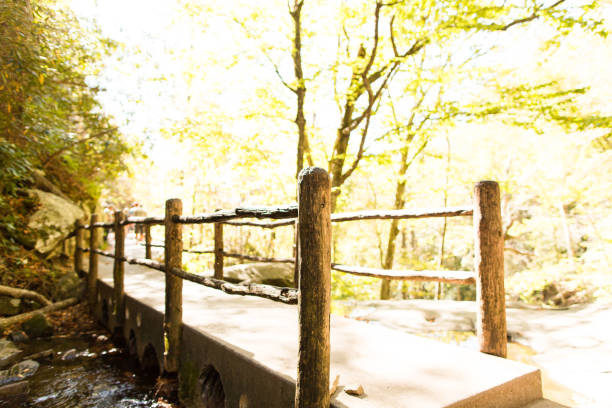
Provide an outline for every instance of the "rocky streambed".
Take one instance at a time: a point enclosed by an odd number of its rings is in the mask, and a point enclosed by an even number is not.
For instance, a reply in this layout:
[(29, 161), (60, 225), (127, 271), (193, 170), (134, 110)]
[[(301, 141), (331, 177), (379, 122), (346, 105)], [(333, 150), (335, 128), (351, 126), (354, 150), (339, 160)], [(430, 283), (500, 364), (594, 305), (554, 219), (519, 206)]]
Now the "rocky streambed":
[(155, 382), (157, 373), (145, 373), (136, 360), (123, 348), (117, 347), (103, 328), (97, 324), (88, 312), (88, 305), (84, 302), (59, 311), (46, 314), (38, 313), (32, 318), (22, 324), (5, 329), (4, 337), (0, 338), (0, 408), (29, 407), (55, 408), (84, 407), (172, 407), (156, 397), (155, 393), (164, 384)]
[[(155, 377), (148, 376), (140, 370), (138, 364), (126, 354), (124, 350), (115, 347), (106, 335), (98, 332), (74, 337), (52, 337), (14, 341), (0, 338), (0, 366), (6, 366), (0, 373), (0, 407), (151, 407), (168, 406), (154, 397)], [(7, 366), (7, 362), (16, 361)]]

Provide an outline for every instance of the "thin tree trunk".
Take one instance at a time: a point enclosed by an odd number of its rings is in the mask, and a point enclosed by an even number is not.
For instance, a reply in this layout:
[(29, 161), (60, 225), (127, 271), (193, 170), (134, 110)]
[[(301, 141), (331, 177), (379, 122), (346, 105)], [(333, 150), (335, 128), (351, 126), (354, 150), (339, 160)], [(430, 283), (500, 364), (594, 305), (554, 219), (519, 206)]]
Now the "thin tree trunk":
[(302, 43), (301, 42), (301, 12), (304, 1), (295, 0), (293, 8), (289, 11), (294, 23), (293, 53), (292, 54), (294, 65), (294, 71), (296, 82), (294, 92), (297, 98), (297, 111), (295, 120), (298, 130), (297, 162), (296, 177), (296, 181), (300, 172), (304, 166), (304, 155), (309, 149), (306, 131), (306, 121), (304, 113), (304, 105), (306, 90), (302, 67), (301, 54)]
[[(450, 140), (447, 134), (446, 138), (447, 146), (447, 162), (445, 180), (445, 185), (443, 199), (443, 207), (446, 207), (448, 203), (448, 193), (449, 177), (451, 161), (451, 149)], [(441, 233), (441, 241), (439, 257), (439, 269), (443, 267), (445, 251), (445, 238), (447, 227), (447, 219), (445, 216)], [(443, 283), (438, 281), (436, 284), (436, 300), (440, 299), (442, 295)]]
[(561, 215), (562, 225), (563, 226), (565, 242), (567, 254), (568, 257), (572, 263), (574, 262), (575, 254), (573, 249), (571, 235), (567, 218), (567, 213), (566, 208), (561, 201), (558, 205), (559, 210)]

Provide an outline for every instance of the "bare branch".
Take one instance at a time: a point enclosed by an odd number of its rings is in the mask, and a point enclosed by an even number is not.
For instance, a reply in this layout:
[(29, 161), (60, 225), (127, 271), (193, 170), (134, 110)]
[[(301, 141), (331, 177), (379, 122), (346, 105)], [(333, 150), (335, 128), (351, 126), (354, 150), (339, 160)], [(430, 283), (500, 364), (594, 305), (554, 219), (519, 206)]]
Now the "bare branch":
[[(278, 65), (274, 62), (270, 56), (264, 49), (259, 49), (271, 65), (272, 65), (277, 76), (283, 85), (288, 89), (294, 93), (297, 93), (297, 90), (290, 86), (285, 80), (279, 70)], [(237, 24), (244, 30), (248, 37), (252, 38), (256, 36), (248, 29), (248, 27), (244, 23), (236, 18), (231, 19)]]

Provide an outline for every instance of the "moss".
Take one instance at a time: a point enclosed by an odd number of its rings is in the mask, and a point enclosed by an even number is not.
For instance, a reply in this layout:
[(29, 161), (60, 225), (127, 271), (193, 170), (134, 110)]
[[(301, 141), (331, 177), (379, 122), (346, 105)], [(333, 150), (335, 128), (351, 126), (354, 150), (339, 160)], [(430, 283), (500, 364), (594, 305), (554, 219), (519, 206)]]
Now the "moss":
[(191, 401), (196, 397), (197, 391), (197, 385), (199, 377), (199, 371), (197, 366), (194, 362), (190, 355), (186, 358), (182, 358), (179, 370), (179, 400), (184, 403)]

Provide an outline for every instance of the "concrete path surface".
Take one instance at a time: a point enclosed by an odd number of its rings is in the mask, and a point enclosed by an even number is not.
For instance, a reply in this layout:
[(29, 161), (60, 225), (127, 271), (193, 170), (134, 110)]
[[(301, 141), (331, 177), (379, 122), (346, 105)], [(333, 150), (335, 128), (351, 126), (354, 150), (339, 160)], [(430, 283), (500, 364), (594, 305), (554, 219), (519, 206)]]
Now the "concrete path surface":
[[(333, 407), (433, 407), (514, 407), (545, 408), (559, 405), (540, 400), (541, 392), (540, 371), (532, 366), (483, 354), (476, 351), (405, 333), (401, 327), (388, 328), (381, 324), (372, 324), (339, 316), (332, 316), (331, 341), (331, 381), (339, 374), (339, 391), (334, 394)], [(185, 324), (220, 339), (231, 347), (289, 379), (296, 380), (298, 334), (296, 307), (259, 298), (235, 296), (188, 282), (184, 282), (183, 295), (183, 319)], [(155, 308), (164, 311), (164, 275), (160, 272), (134, 265), (126, 265), (125, 284), (126, 293)], [(112, 285), (112, 260), (100, 256), (100, 279)], [(352, 385), (362, 385), (366, 394), (361, 397), (350, 396), (342, 390)], [(126, 255), (143, 257), (143, 249), (127, 241)], [(410, 320), (408, 313), (400, 313), (400, 321), (406, 322)]]
[[(567, 406), (607, 408), (612, 407), (612, 305), (600, 304), (577, 305), (563, 310), (549, 310), (533, 308), (514, 303), (507, 308), (507, 323), (512, 342), (509, 346), (509, 357), (542, 368), (543, 374), (544, 396)], [(440, 338), (444, 340), (459, 343), (464, 347), (477, 349), (476, 338), (465, 333), (474, 331), (476, 304), (471, 302), (416, 300), (397, 301), (338, 302), (336, 307), (343, 314), (373, 324), (377, 324), (404, 332)]]

